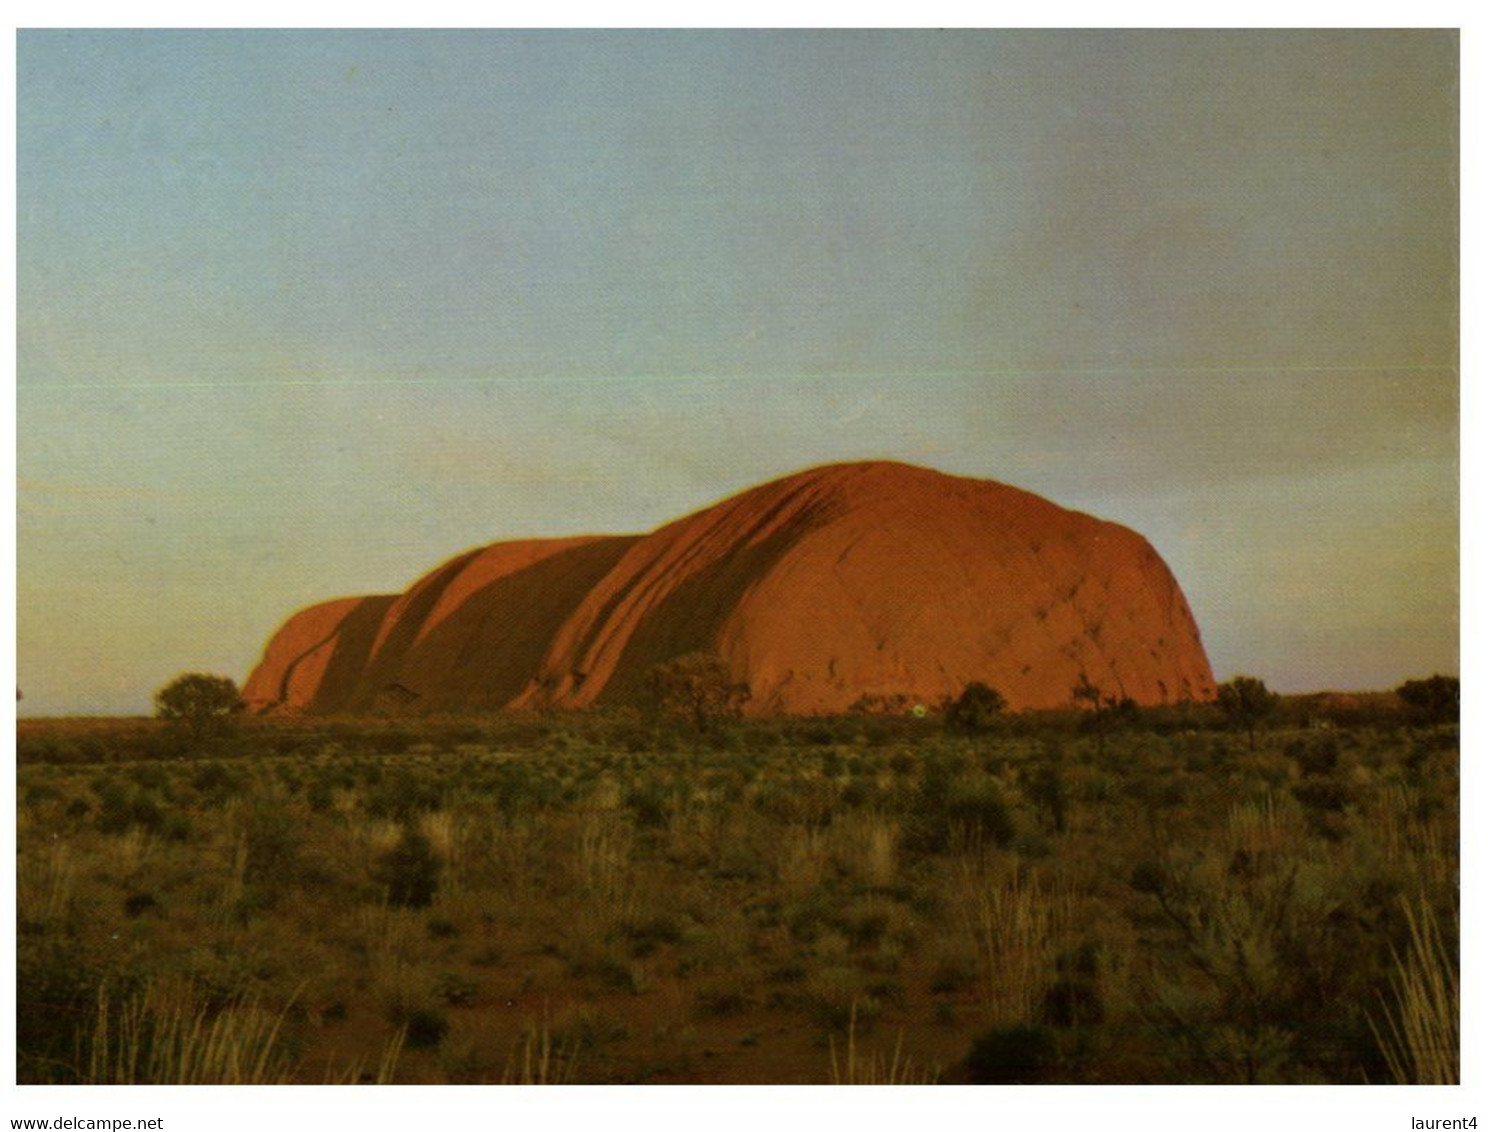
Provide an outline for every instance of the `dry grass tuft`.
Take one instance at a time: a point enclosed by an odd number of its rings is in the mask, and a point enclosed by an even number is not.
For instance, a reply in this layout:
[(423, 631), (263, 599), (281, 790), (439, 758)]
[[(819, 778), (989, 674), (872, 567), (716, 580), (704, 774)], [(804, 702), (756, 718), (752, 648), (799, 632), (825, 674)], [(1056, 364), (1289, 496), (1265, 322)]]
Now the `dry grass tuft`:
[(1232, 806), (1228, 816), (1228, 843), (1231, 850), (1243, 852), (1253, 859), (1271, 858), (1295, 851), (1305, 837), (1304, 822), (1294, 805), (1279, 804), (1275, 794), (1268, 792), (1259, 799)]
[(613, 890), (626, 884), (630, 880), (631, 862), (634, 844), (634, 832), (630, 824), (621, 814), (611, 811), (598, 811), (584, 814), (579, 824), (575, 859), (576, 879), (584, 888), (597, 891)]
[(850, 1013), (845, 1053), (839, 1061), (835, 1037), (829, 1039), (831, 1083), (835, 1085), (930, 1085), (936, 1083), (939, 1075), (937, 1071), (925, 1069), (903, 1055), (903, 1032), (899, 1033), (891, 1054), (886, 1057), (881, 1053), (863, 1056), (857, 1045), (856, 1035), (857, 1005), (854, 1001)]
[(92, 1084), (282, 1084), (291, 1081), (292, 1067), (280, 1041), (285, 1011), (274, 1014), (260, 1008), (252, 1000), (241, 1000), (213, 1014), (186, 983), (154, 982), (114, 1008), (106, 984), (100, 985), (95, 1026), (79, 1068), (81, 1081)]
[(820, 830), (791, 825), (786, 831), (781, 841), (781, 853), (778, 863), (778, 875), (781, 885), (790, 893), (798, 895), (809, 893), (819, 887), (828, 874), (831, 864), (831, 857), (825, 833)]
[(464, 835), (463, 824), (455, 814), (447, 810), (424, 812), (419, 818), (418, 827), (428, 841), (435, 855), (445, 865), (456, 869), (461, 864)]
[(1059, 941), (1072, 920), (1072, 901), (1067, 892), (1046, 889), (1034, 875), (1017, 867), (991, 868), (978, 862), (963, 865), (963, 895), (960, 906), (966, 927), (976, 946), (982, 970), (989, 1021), (995, 1025), (1020, 1025), (1034, 1022), (1046, 988), (1055, 973)]
[(840, 869), (874, 887), (888, 887), (896, 881), (902, 832), (898, 821), (890, 816), (872, 813), (855, 813), (838, 817), (829, 828), (837, 850), (836, 863)]
[(52, 843), (45, 852), (36, 855), (22, 854), (18, 861), (17, 917), (21, 923), (46, 924), (55, 923), (65, 918), (72, 905), (77, 871), (69, 844), (58, 841)]
[(510, 1057), (502, 1077), (502, 1084), (531, 1085), (560, 1085), (570, 1083), (574, 1077), (577, 1049), (572, 1043), (561, 1048), (555, 1043), (548, 1023), (545, 1019), (542, 1023), (530, 1025)]
[(406, 1041), (407, 1032), (406, 1027), (400, 1027), (387, 1041), (379, 1058), (378, 1066), (370, 1081), (364, 1080), (363, 1062), (357, 1061), (343, 1071), (338, 1071), (328, 1068), (324, 1084), (365, 1084), (388, 1085), (394, 1083), (398, 1064)]
[(1395, 956), (1394, 1002), (1387, 1002), (1383, 1029), (1371, 1020), (1371, 1026), (1395, 1081), (1402, 1084), (1459, 1084), (1459, 998), (1457, 972), (1438, 923), (1431, 909), (1423, 899), (1416, 908), (1405, 902), (1404, 909), (1410, 933), (1410, 945), (1405, 957)]

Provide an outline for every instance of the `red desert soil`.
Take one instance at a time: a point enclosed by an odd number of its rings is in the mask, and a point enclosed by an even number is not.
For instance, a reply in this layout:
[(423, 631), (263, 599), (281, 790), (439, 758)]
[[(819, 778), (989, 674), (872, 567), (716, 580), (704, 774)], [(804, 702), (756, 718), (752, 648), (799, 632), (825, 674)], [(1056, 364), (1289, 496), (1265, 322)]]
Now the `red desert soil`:
[(933, 705), (977, 679), (999, 689), (1015, 709), (1066, 706), (1082, 673), (1103, 690), (1148, 704), (1212, 697), (1214, 680), (1188, 605), (1167, 567), (1142, 536), (1015, 488), (896, 463), (874, 462), (820, 467), (754, 488), (644, 536), (505, 542), (462, 554), (427, 575), (401, 596), (341, 599), (299, 612), (273, 637), (244, 694), (256, 710), (360, 711), (404, 706), (422, 710), (576, 707), (630, 702), (651, 666), (689, 652), (715, 652), (751, 687), (750, 713), (841, 713), (866, 695), (905, 696)]

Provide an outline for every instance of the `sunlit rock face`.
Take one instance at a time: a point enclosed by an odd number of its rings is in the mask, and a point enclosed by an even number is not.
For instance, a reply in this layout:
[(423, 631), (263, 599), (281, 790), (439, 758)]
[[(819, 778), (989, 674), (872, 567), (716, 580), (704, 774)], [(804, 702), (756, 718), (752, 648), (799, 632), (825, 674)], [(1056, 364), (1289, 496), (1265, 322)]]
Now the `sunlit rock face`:
[(895, 463), (873, 462), (821, 467), (756, 487), (645, 535), (506, 542), (467, 552), (441, 565), (401, 595), (341, 599), (297, 612), (271, 640), (244, 693), (253, 710), (338, 712), (581, 708), (632, 702), (652, 666), (691, 651), (718, 654), (751, 690), (750, 714), (843, 712), (865, 698), (936, 704), (976, 679), (999, 689), (1014, 709), (1065, 706), (1082, 675), (1108, 693), (1151, 705), (1213, 696), (1213, 674), (1185, 598), (1157, 552), (1137, 533), (1002, 484)]

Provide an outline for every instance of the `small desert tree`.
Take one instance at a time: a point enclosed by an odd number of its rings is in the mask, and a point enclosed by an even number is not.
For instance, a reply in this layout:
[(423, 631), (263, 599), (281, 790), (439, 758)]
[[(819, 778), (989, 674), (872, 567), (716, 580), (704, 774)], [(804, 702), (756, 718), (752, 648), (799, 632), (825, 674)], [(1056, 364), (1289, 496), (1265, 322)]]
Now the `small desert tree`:
[(1396, 695), (1415, 717), (1427, 722), (1440, 723), (1457, 721), (1460, 713), (1460, 682), (1458, 678), (1437, 674), (1428, 678), (1407, 680), (1396, 689)]
[(154, 699), (157, 717), (178, 722), (198, 736), (223, 732), (242, 708), (240, 693), (234, 681), (227, 677), (198, 673), (188, 673), (179, 676), (156, 692)]
[(1237, 676), (1228, 682), (1219, 686), (1217, 693), (1218, 706), (1231, 723), (1246, 730), (1250, 751), (1255, 749), (1255, 734), (1257, 726), (1276, 712), (1280, 702), (1280, 696), (1268, 690), (1263, 680), (1247, 676)]
[(1072, 699), (1077, 706), (1087, 707), (1092, 711), (1097, 712), (1101, 710), (1103, 698), (1101, 689), (1091, 681), (1087, 673), (1081, 671), (1078, 682), (1071, 689)]
[(1086, 728), (1095, 734), (1098, 756), (1103, 755), (1105, 734), (1115, 725), (1132, 726), (1140, 720), (1140, 708), (1134, 700), (1126, 696), (1106, 695), (1100, 687), (1092, 682), (1086, 672), (1081, 671), (1078, 682), (1071, 688), (1071, 696), (1076, 708), (1088, 710)]
[(714, 720), (738, 717), (750, 696), (748, 684), (734, 681), (725, 661), (713, 654), (694, 652), (654, 666), (646, 675), (648, 698), (652, 707), (661, 713), (686, 718), (699, 732), (706, 731)]
[(968, 733), (977, 733), (989, 731), (996, 725), (1007, 705), (1005, 698), (997, 690), (982, 682), (972, 682), (967, 685), (961, 694), (947, 709), (945, 718), (946, 726), (952, 730)]

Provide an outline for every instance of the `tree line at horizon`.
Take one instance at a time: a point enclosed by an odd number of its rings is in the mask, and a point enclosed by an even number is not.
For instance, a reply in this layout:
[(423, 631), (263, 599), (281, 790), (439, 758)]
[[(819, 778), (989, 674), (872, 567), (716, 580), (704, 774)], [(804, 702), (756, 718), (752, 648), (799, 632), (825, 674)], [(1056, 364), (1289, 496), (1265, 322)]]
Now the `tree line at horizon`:
[[(645, 716), (677, 720), (702, 735), (721, 722), (740, 719), (751, 694), (748, 684), (734, 679), (725, 660), (713, 654), (696, 651), (654, 666), (645, 676), (639, 709)], [(203, 673), (184, 673), (163, 686), (154, 697), (156, 718), (178, 723), (198, 739), (226, 733), (246, 711), (238, 685), (229, 677)], [(938, 716), (948, 730), (964, 733), (988, 732), (1016, 714), (1035, 715), (1048, 713), (1011, 713), (1004, 694), (983, 681), (971, 681), (956, 697), (948, 697), (932, 709), (913, 696), (864, 695), (848, 715)], [(1246, 733), (1249, 748), (1254, 751), (1256, 731), (1281, 713), (1283, 698), (1256, 676), (1238, 675), (1217, 687), (1215, 698), (1206, 705), (1186, 700), (1175, 708), (1212, 706), (1228, 726)], [(1098, 741), (1112, 728), (1139, 726), (1158, 709), (1140, 706), (1132, 698), (1107, 692), (1083, 673), (1071, 690), (1071, 706)], [(1460, 679), (1435, 673), (1430, 677), (1406, 680), (1392, 690), (1404, 714), (1412, 723), (1437, 724), (1457, 721), (1460, 710)]]

